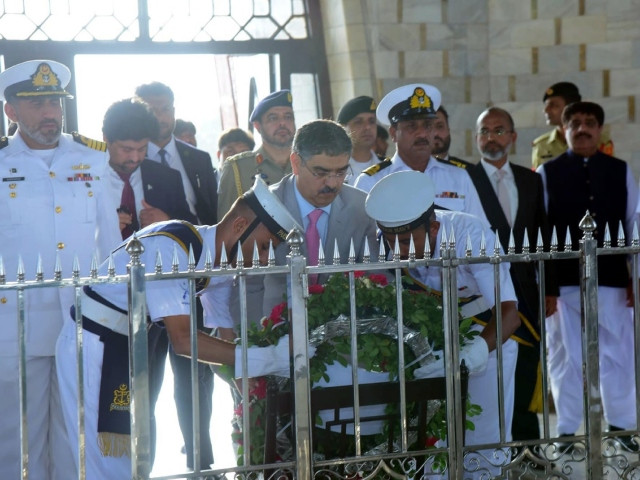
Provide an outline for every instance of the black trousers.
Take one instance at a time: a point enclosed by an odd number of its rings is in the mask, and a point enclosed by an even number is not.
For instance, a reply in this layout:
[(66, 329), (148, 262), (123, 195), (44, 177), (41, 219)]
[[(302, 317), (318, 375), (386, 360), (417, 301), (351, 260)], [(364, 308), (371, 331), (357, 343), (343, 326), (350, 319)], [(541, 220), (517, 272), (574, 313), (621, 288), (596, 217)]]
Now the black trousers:
[(539, 344), (537, 343), (532, 347), (518, 343), (518, 353), (516, 365), (514, 395), (514, 406), (512, 428), (512, 434), (513, 440), (528, 440), (540, 438), (540, 431), (537, 413), (529, 411), (529, 407), (535, 388), (540, 360)]
[[(174, 396), (179, 424), (182, 433), (187, 456), (187, 467), (193, 470), (193, 438), (192, 415), (191, 374), (191, 360), (176, 354), (170, 347), (166, 329), (153, 323), (149, 331), (149, 383), (151, 407), (151, 460), (153, 465), (155, 454), (156, 437), (155, 418), (155, 407), (162, 385), (166, 360), (168, 352), (174, 378)], [(209, 365), (199, 364), (198, 369), (200, 419), (200, 441), (199, 445), (200, 455), (200, 469), (207, 469), (214, 462), (210, 434), (210, 423), (212, 412), (213, 374)], [(202, 309), (198, 301), (198, 326), (202, 328)]]

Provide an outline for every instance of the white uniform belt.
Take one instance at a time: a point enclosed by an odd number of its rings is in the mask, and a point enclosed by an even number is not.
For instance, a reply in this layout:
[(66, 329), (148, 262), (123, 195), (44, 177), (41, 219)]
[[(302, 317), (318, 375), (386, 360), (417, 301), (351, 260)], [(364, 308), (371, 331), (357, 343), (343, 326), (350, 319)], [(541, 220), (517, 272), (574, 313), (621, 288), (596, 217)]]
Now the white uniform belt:
[(129, 319), (128, 315), (117, 311), (101, 303), (82, 292), (81, 303), (82, 311), (82, 315), (99, 324), (117, 333), (128, 336), (129, 332)]
[(471, 301), (464, 304), (460, 307), (460, 312), (463, 318), (469, 318), (477, 315), (489, 309), (484, 297), (480, 296), (479, 297)]

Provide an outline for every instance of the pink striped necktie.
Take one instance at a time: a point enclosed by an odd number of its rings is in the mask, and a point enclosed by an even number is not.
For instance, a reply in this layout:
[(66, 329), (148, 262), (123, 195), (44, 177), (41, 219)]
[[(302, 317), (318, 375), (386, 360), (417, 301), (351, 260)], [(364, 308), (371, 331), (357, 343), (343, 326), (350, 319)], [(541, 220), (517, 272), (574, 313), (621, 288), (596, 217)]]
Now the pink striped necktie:
[[(316, 266), (318, 263), (318, 256), (320, 241), (320, 236), (317, 227), (317, 223), (320, 217), (323, 213), (323, 209), (315, 209), (308, 214), (309, 222), (305, 234), (305, 240), (307, 244), (307, 258), (309, 266)], [(317, 283), (317, 275), (310, 276), (311, 283)]]

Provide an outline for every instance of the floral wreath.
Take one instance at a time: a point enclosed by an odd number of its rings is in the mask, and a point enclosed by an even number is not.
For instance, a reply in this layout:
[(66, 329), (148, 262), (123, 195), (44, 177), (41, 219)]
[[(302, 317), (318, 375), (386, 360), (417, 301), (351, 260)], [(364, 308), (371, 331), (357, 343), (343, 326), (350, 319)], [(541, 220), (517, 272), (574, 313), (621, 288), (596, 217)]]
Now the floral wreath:
[[(338, 363), (347, 366), (351, 357), (351, 343), (348, 330), (343, 329), (344, 335), (334, 333), (329, 336), (324, 330), (329, 324), (347, 326), (350, 316), (349, 274), (336, 273), (329, 277), (325, 284), (309, 284), (309, 297), (307, 301), (307, 314), (310, 340), (316, 347), (315, 355), (309, 360), (311, 388), (323, 378), (328, 383), (327, 365)], [(424, 290), (413, 289), (414, 282), (408, 277), (403, 277), (402, 299), (404, 327), (410, 334), (405, 336), (405, 376), (407, 380), (413, 379), (413, 371), (420, 366), (419, 361), (433, 350), (444, 350), (444, 330), (442, 326), (442, 306), (440, 297)], [(357, 319), (388, 318), (397, 318), (396, 289), (395, 284), (389, 284), (385, 274), (366, 274), (357, 270), (354, 274), (356, 313)], [(369, 371), (388, 372), (391, 380), (397, 378), (398, 366), (397, 327), (381, 329), (379, 321), (374, 328), (364, 329), (358, 328), (358, 358), (359, 366)], [(260, 377), (251, 383), (249, 394), (249, 406), (251, 430), (250, 464), (261, 464), (263, 460), (266, 410), (267, 377)], [(287, 302), (275, 306), (268, 317), (263, 317), (259, 324), (252, 324), (248, 331), (248, 346), (267, 346), (277, 344), (279, 339), (289, 332)], [(426, 448), (434, 446), (438, 439), (444, 439), (447, 433), (445, 404), (441, 402), (427, 425), (427, 445), (418, 448)], [(243, 462), (243, 408), (241, 403), (234, 411), (232, 440), (237, 446), (237, 459), (240, 466)], [(460, 344), (478, 334), (470, 329), (472, 323), (469, 318), (460, 322)], [(467, 429), (473, 429), (473, 424), (468, 418), (480, 413), (480, 407), (467, 402)], [(407, 337), (417, 337), (422, 340), (417, 343), (408, 342)], [(229, 378), (231, 373), (223, 369), (222, 375)], [(444, 457), (438, 461), (446, 462)]]

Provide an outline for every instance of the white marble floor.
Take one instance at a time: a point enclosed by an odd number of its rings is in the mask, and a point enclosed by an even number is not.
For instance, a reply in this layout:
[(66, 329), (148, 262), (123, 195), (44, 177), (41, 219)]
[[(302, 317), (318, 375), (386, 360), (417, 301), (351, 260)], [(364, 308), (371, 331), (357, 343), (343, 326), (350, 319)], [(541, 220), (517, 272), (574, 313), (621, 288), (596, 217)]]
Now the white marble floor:
[[(173, 397), (173, 377), (170, 365), (167, 365), (162, 390), (156, 408), (156, 415), (158, 427), (156, 457), (151, 477), (173, 474), (186, 470), (186, 456), (180, 452), (183, 442), (178, 422)], [(231, 467), (236, 464), (231, 442), (231, 419), (233, 411), (233, 404), (228, 383), (216, 376), (214, 381), (213, 410), (211, 425), (211, 436), (215, 461), (215, 468)]]

